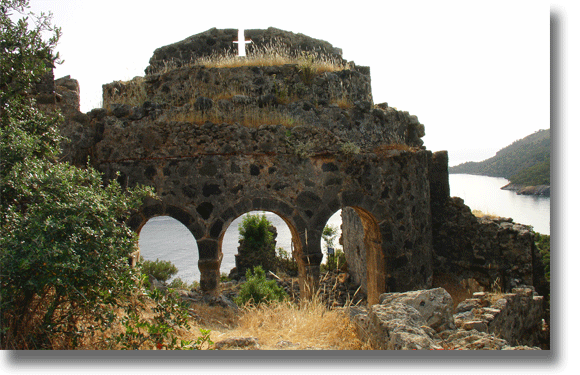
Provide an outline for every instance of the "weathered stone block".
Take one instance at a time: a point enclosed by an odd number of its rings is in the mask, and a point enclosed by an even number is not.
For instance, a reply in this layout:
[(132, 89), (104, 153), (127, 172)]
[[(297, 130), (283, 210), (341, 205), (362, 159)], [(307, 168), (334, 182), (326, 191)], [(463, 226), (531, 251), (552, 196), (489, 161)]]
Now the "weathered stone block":
[(380, 305), (388, 305), (394, 303), (402, 303), (411, 306), (417, 310), (425, 320), (428, 326), (439, 332), (445, 330), (454, 328), (453, 311), (453, 300), (447, 291), (441, 287), (436, 289), (413, 291), (402, 293), (388, 293), (380, 295), (379, 299)]

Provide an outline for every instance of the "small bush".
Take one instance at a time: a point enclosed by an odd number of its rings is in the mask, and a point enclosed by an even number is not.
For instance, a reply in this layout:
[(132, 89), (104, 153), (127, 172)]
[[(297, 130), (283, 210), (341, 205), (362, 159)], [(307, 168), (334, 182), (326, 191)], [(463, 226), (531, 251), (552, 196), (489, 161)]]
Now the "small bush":
[(331, 271), (335, 269), (342, 269), (346, 266), (347, 262), (346, 257), (344, 253), (341, 249), (336, 249), (334, 254), (327, 257), (326, 263), (321, 265), (321, 272)]
[(344, 155), (349, 156), (355, 155), (360, 153), (360, 147), (355, 144), (351, 142), (346, 142), (341, 145), (341, 151)]
[(142, 273), (146, 275), (152, 275), (156, 279), (160, 281), (165, 282), (175, 275), (178, 271), (177, 267), (169, 261), (165, 261), (157, 259), (156, 261), (152, 261), (146, 260), (142, 263)]
[(293, 257), (291, 253), (280, 247), (277, 250), (276, 262), (277, 264), (277, 272), (281, 272), (291, 276), (298, 276), (298, 265), (296, 261)]
[(198, 284), (195, 280), (194, 282), (190, 284), (178, 277), (173, 279), (172, 280), (168, 285), (169, 288), (173, 289), (177, 289), (190, 290), (195, 289), (198, 285)]
[(242, 284), (239, 294), (235, 299), (236, 304), (240, 305), (251, 304), (258, 305), (256, 304), (267, 303), (275, 301), (282, 301), (288, 297), (288, 296), (282, 287), (278, 286), (275, 280), (267, 280), (263, 268), (257, 265), (252, 271), (247, 269), (246, 276), (246, 282)]

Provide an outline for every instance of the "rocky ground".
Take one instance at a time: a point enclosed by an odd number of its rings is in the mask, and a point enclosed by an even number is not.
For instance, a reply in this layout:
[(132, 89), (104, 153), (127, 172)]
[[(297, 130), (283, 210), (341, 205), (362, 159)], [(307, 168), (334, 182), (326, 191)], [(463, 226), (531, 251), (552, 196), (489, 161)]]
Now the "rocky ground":
[[(348, 273), (340, 270), (327, 271), (320, 276), (320, 288), (318, 296), (329, 308), (343, 307), (348, 306), (357, 306), (366, 304), (366, 297), (357, 284), (352, 282)], [(183, 300), (189, 301), (193, 303), (205, 303), (211, 306), (219, 306), (236, 310), (239, 308), (233, 301), (237, 296), (241, 286), (246, 279), (242, 277), (239, 281), (233, 280), (221, 283), (221, 288), (219, 293), (214, 295), (204, 293), (198, 288), (187, 291), (182, 289), (179, 292)], [(276, 280), (278, 285), (282, 287), (294, 302), (299, 302), (300, 298), (300, 291), (298, 277), (278, 277), (270, 273), (267, 278)]]
[[(338, 270), (321, 274), (319, 298), (329, 309), (344, 311), (355, 324), (358, 337), (368, 349), (391, 350), (534, 350), (549, 349), (549, 329), (542, 304), (543, 298), (537, 295), (532, 288), (519, 288), (508, 294), (478, 292), (455, 307), (449, 293), (442, 288), (401, 293), (386, 293), (381, 295), (379, 304), (366, 307), (366, 298), (357, 285), (351, 282), (349, 273)], [(209, 315), (192, 309), (191, 313), (195, 321), (204, 324), (210, 324), (215, 311), (220, 311), (220, 317), (213, 320), (235, 320), (242, 310), (233, 302), (244, 280), (223, 282), (219, 293), (215, 295), (204, 294), (198, 289), (178, 291), (182, 298), (196, 306), (204, 305), (214, 309)], [(230, 337), (215, 342), (214, 349), (245, 349), (250, 350), (263, 349), (257, 337)], [(289, 277), (281, 278), (269, 274), (270, 279), (276, 279), (278, 284), (283, 287), (295, 303), (299, 303), (299, 288), (298, 279)], [(295, 349), (296, 344), (282, 341), (270, 349), (284, 350)]]

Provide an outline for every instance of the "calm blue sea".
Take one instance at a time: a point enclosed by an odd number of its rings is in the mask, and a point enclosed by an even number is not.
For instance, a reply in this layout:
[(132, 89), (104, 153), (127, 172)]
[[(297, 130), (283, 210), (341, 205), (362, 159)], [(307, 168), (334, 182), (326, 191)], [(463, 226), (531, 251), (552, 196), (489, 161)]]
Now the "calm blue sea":
[[(514, 191), (506, 191), (499, 189), (509, 182), (505, 179), (492, 177), (457, 174), (451, 174), (450, 179), (451, 195), (463, 198), (466, 204), (472, 208), (500, 216), (511, 217), (517, 222), (533, 226), (536, 231), (545, 234), (550, 234), (550, 197), (518, 196)], [(176, 276), (187, 282), (199, 281), (199, 271), (197, 267), (198, 257), (198, 249), (194, 238), (184, 225), (169, 217), (156, 217), (149, 220), (141, 230), (139, 241), (142, 256), (146, 259), (153, 260), (169, 260), (178, 267), (179, 272)], [(238, 226), (244, 217), (239, 217), (228, 228), (224, 237), (222, 250), (224, 255), (220, 271), (227, 274), (236, 265), (234, 256), (237, 252), (238, 242)], [(291, 236), (289, 228), (279, 216), (269, 212), (265, 212), (266, 217), (277, 229), (277, 247), (281, 247), (291, 253)], [(328, 224), (338, 228), (340, 237), (341, 216), (339, 211), (331, 217)]]

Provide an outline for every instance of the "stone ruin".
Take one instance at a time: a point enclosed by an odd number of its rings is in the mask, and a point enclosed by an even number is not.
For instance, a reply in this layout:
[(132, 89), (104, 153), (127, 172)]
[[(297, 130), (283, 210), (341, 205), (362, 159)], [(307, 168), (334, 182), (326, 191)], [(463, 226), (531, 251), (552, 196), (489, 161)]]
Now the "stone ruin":
[[(103, 85), (103, 107), (85, 113), (79, 112), (79, 83), (65, 76), (42, 90), (55, 93), (53, 102), (64, 110), (66, 121), (61, 132), (72, 141), (62, 146), (65, 160), (81, 166), (89, 162), (108, 179), (116, 179), (124, 186), (153, 185), (159, 198), (148, 200), (128, 223), (137, 232), (153, 216), (168, 215), (183, 223), (195, 237), (199, 251), (200, 287), (207, 292), (218, 290), (224, 233), (234, 219), (250, 211), (271, 211), (283, 218), (291, 230), (295, 260), (298, 264), (301, 293), (307, 295), (317, 288), (322, 257), (321, 233), (329, 218), (341, 208), (343, 213), (343, 245), (351, 274), (367, 295), (369, 306), (379, 303), (380, 294), (424, 289), (451, 284), (469, 294), (498, 285), (505, 291), (530, 285), (542, 296), (547, 296), (550, 288), (543, 275), (543, 265), (530, 228), (504, 219), (477, 219), (459, 198), (449, 197), (447, 151), (431, 152), (422, 143), (425, 127), (412, 114), (372, 101), (370, 68), (343, 60), (339, 49), (326, 42), (269, 27), (265, 30), (246, 30), (249, 53), (274, 41), (282, 44), (299, 60), (289, 64), (217, 67), (196, 63), (200, 57), (217, 56), (234, 47), (238, 29), (212, 29), (156, 50), (144, 77)], [(333, 70), (313, 71), (308, 55), (331, 59), (339, 68)]]

